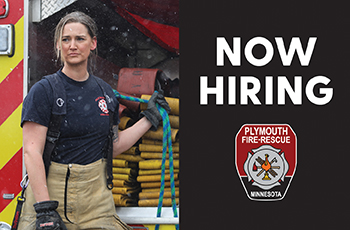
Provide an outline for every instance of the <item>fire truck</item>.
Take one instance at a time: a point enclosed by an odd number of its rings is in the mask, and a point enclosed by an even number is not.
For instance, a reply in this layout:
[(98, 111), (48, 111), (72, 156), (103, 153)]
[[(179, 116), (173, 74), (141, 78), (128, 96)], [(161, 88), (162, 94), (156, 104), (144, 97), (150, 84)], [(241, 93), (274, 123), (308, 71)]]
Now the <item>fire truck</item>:
[[(0, 138), (0, 229), (10, 229), (21, 188), (20, 183), (26, 172), (22, 152), (22, 131), (20, 125), (22, 105), (23, 100), (33, 84), (46, 75), (56, 72), (59, 68), (53, 49), (53, 32), (56, 24), (67, 13), (78, 10), (87, 13), (98, 23), (98, 54), (95, 74), (103, 79), (113, 87), (117, 89), (118, 79), (121, 69), (127, 69), (136, 75), (145, 70), (155, 70), (157, 74), (161, 72), (168, 88), (168, 96), (179, 98), (178, 88), (179, 72), (179, 37), (178, 0), (24, 0), (0, 0)], [(175, 225), (179, 224), (179, 217), (174, 217), (172, 207), (163, 207), (161, 217), (156, 217), (157, 207), (134, 207), (116, 207), (117, 212), (121, 219), (136, 229), (155, 229), (155, 225), (160, 225), (160, 229), (175, 229)]]

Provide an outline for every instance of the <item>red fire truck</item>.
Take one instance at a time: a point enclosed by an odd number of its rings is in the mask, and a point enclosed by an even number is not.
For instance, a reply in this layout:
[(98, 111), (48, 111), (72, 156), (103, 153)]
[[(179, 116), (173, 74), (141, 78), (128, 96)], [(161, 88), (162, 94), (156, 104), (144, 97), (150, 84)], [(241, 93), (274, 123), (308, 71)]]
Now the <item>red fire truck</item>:
[[(22, 132), (20, 124), (22, 105), (23, 100), (32, 85), (45, 75), (55, 72), (59, 67), (53, 53), (53, 30), (59, 19), (67, 13), (77, 10), (85, 12), (95, 19), (99, 27), (98, 40), (98, 55), (95, 74), (109, 83), (115, 89), (120, 68), (137, 68), (160, 69), (172, 82), (179, 80), (179, 37), (178, 0), (59, 0), (0, 0), (0, 148), (1, 152), (0, 161), (0, 229), (7, 229), (11, 225), (18, 197), (21, 191), (20, 183), (25, 173), (22, 150)], [(174, 229), (174, 225), (179, 224), (179, 218), (173, 217), (173, 211), (171, 207), (163, 207), (162, 217), (156, 218), (156, 207), (115, 207), (121, 219), (135, 228), (146, 229), (154, 229), (156, 224), (160, 224), (160, 229)], [(175, 97), (179, 97), (176, 85), (170, 93)]]

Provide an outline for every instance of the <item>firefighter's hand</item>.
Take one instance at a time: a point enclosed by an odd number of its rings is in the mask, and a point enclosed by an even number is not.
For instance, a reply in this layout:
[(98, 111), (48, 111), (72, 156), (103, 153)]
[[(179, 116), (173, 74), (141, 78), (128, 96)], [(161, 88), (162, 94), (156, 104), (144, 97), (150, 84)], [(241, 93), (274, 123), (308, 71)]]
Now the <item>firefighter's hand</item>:
[(36, 226), (36, 230), (67, 230), (67, 229), (60, 216), (56, 210), (58, 206), (58, 201), (42, 201), (44, 202), (40, 202), (33, 205), (35, 210), (37, 214)]
[(162, 119), (161, 115), (157, 108), (156, 103), (157, 103), (166, 110), (167, 114), (168, 113), (170, 112), (170, 108), (168, 104), (163, 95), (163, 91), (161, 90), (154, 92), (149, 100), (147, 107), (147, 110), (144, 111), (140, 113), (140, 116), (144, 116), (150, 121), (152, 125), (151, 130), (155, 131), (156, 130), (157, 130), (159, 123)]

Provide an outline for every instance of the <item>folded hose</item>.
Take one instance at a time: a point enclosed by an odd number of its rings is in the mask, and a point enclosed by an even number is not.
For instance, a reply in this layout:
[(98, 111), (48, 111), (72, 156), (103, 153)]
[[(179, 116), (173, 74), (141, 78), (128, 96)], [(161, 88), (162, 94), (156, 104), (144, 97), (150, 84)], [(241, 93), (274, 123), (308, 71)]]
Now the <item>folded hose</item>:
[[(169, 118), (168, 114), (163, 107), (156, 103), (157, 108), (160, 113), (162, 117), (163, 123), (163, 139), (162, 154), (161, 177), (161, 184), (160, 188), (158, 205), (157, 212), (157, 217), (161, 217), (161, 211), (163, 204), (164, 191), (165, 183), (165, 169), (167, 150), (168, 148), (169, 156), (169, 164), (170, 176), (171, 198), (172, 206), (174, 217), (178, 217), (176, 206), (175, 184), (174, 179), (173, 151), (172, 145), (171, 130)], [(136, 102), (144, 103), (148, 103), (148, 100), (144, 99), (127, 96), (122, 95), (115, 90), (113, 90), (116, 97), (117, 98), (123, 99)], [(159, 230), (159, 224), (155, 225), (155, 230)], [(179, 230), (179, 225), (176, 223), (176, 229)]]

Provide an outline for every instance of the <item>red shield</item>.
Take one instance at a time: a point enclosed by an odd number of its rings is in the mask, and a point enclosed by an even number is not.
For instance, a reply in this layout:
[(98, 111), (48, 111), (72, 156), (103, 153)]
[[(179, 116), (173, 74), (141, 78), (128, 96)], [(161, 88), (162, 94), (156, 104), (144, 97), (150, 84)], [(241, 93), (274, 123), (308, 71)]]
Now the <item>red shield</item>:
[(251, 200), (266, 201), (273, 201), (283, 199), (287, 191), (296, 170), (297, 156), (297, 139), (295, 133), (289, 125), (285, 124), (244, 124), (236, 135), (236, 150), (235, 155), (237, 171), (247, 195)]

